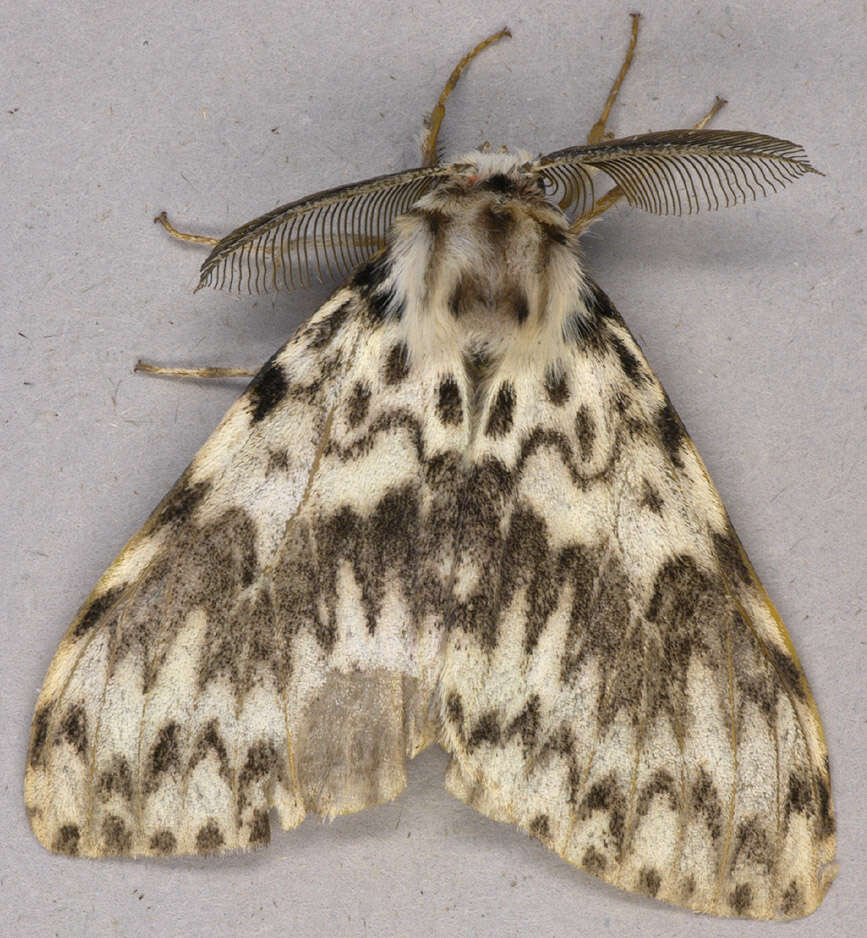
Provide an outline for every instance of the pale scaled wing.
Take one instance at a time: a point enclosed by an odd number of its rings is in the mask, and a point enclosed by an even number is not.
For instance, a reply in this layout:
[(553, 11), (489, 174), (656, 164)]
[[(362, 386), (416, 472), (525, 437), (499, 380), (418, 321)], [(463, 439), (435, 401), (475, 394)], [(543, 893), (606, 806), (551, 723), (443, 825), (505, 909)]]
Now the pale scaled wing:
[(264, 367), (145, 525), (100, 580), (59, 646), (36, 706), (26, 780), (26, 802), (35, 834), (48, 849), (79, 855), (192, 853), (255, 846), (269, 841), (269, 808), (275, 808), (284, 827), (298, 825), (308, 811), (332, 817), (395, 797), (405, 786), (404, 761), (435, 739), (438, 719), (432, 697), (441, 642), (445, 555), (455, 485), (442, 484), (454, 474), (465, 438), (461, 426), (423, 427), (425, 409), (435, 406), (439, 388), (422, 364), (411, 365), (394, 317), (369, 297), (375, 262), (324, 305)]
[(516, 823), (566, 859), (613, 884), (702, 912), (763, 918), (800, 916), (816, 907), (833, 877), (834, 831), (825, 741), (813, 699), (785, 629), (740, 546), (716, 490), (679, 419), (629, 331), (602, 292), (593, 286), (587, 301), (592, 326), (576, 341), (565, 341), (559, 363), (492, 377), (470, 460), (474, 477), (462, 507), (450, 635), (441, 682), (444, 744), (454, 756), (446, 782), (450, 791), (490, 817)]

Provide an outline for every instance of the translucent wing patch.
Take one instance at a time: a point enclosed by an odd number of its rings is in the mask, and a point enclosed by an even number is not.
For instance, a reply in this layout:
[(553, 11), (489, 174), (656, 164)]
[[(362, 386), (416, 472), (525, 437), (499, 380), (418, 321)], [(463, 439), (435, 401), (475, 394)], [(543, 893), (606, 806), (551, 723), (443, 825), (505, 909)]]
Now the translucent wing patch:
[(360, 182), (323, 191), (282, 206), (238, 228), (219, 242), (202, 265), (198, 289), (207, 286), (258, 293), (265, 290), (306, 285), (314, 278), (320, 281), (349, 272), (381, 248), (394, 218), (406, 211), (446, 170), (440, 166), (380, 176)]
[(516, 823), (571, 862), (615, 885), (707, 913), (767, 918), (805, 915), (818, 905), (833, 876), (834, 831), (825, 743), (815, 705), (784, 628), (739, 545), (718, 495), (671, 405), (634, 340), (603, 294), (595, 289), (587, 303), (594, 324), (549, 367), (508, 375), (508, 398), (493, 387), (481, 425), (496, 429), (476, 438), (455, 569), (454, 624), (441, 678), (444, 746), (454, 755), (446, 782), (451, 792), (490, 817)]
[(630, 204), (654, 214), (691, 214), (700, 210), (727, 207), (766, 195), (807, 173), (815, 173), (802, 148), (792, 142), (756, 133), (719, 130), (675, 130), (622, 138), (595, 145), (568, 148), (543, 156), (539, 162), (539, 172), (557, 186), (560, 205), (571, 205), (582, 215), (593, 205), (593, 190), (590, 169), (602, 170), (621, 188)]

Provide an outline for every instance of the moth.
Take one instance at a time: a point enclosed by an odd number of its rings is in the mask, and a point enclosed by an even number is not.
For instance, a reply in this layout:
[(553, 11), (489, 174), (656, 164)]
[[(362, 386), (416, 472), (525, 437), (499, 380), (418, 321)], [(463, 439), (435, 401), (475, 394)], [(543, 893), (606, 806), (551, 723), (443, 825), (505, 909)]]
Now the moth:
[[(630, 331), (582, 262), (578, 238), (618, 199), (657, 215), (742, 203), (815, 171), (799, 145), (759, 134), (694, 128), (608, 140), (605, 124), (636, 44), (636, 18), (628, 54), (589, 142), (542, 156), (482, 149), (445, 164), (435, 154), (446, 99), (470, 59), (506, 31), (481, 42), (454, 70), (428, 122), (421, 167), (325, 191), (280, 207), (217, 241), (201, 269), (201, 285), (257, 290), (352, 270), (348, 280), (261, 369), (175, 485), (97, 584), (60, 643), (35, 708), (25, 785), (32, 830), (48, 850), (91, 857), (219, 852), (268, 844), (272, 811), (287, 830), (312, 812), (329, 819), (392, 799), (406, 787), (405, 761), (435, 742), (452, 755), (445, 783), (449, 791), (490, 818), (515, 824), (570, 862), (610, 883), (703, 913), (770, 918), (802, 917), (818, 907), (833, 877), (834, 823), (826, 746), (817, 709), (789, 637), (745, 554), (696, 449)], [(597, 198), (593, 182), (604, 173), (615, 187)]]

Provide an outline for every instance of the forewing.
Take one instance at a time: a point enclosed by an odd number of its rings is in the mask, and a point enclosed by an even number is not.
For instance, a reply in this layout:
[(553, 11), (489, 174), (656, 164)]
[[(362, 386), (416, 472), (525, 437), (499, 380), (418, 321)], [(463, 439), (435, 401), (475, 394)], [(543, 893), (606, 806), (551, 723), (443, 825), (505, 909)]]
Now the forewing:
[(442, 678), (443, 742), (453, 755), (446, 785), (453, 793), (491, 817), (516, 823), (571, 862), (616, 885), (707, 913), (764, 918), (802, 916), (817, 906), (833, 876), (834, 837), (826, 748), (815, 705), (785, 629), (746, 558), (702, 462), (642, 352), (603, 293), (594, 287), (586, 301), (591, 325), (567, 344), (562, 360), (497, 378), (491, 385), (472, 455), (474, 478), (461, 512), (450, 636)]
[(84, 855), (190, 853), (253, 846), (269, 841), (269, 808), (276, 808), (283, 826), (295, 826), (309, 810), (328, 816), (357, 810), (395, 796), (405, 785), (404, 760), (435, 739), (435, 711), (430, 704), (442, 626), (441, 515), (454, 516), (448, 500), (455, 487), (434, 485), (453, 472), (462, 427), (425, 434), (421, 415), (436, 393), (435, 384), (413, 368), (393, 325), (358, 287), (338, 292), (260, 372), (150, 519), (103, 576), (60, 644), (36, 706), (26, 780), (26, 799), (35, 835), (51, 850)]

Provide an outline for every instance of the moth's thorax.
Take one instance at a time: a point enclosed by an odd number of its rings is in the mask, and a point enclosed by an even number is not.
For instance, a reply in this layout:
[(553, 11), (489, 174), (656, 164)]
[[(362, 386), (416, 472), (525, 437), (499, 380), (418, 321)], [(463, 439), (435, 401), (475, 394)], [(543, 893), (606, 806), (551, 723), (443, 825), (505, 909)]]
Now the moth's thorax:
[(560, 345), (565, 322), (576, 313), (583, 281), (577, 242), (562, 211), (546, 199), (544, 187), (525, 155), (476, 153), (463, 158), (435, 188), (416, 203), (409, 213), (397, 219), (389, 254), (394, 270), (394, 291), (402, 299), (412, 352), (425, 355), (433, 346), (480, 350), (497, 358), (525, 347), (537, 357), (545, 355), (539, 344)]

